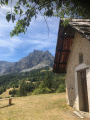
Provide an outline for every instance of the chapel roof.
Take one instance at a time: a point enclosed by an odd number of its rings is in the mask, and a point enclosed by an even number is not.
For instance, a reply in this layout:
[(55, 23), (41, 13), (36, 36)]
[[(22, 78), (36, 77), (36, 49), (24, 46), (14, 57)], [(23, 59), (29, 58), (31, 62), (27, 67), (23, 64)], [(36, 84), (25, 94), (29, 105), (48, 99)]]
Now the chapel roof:
[(60, 20), (58, 35), (57, 40), (56, 50), (54, 62), (53, 71), (57, 73), (66, 73), (66, 69), (67, 63), (69, 57), (70, 51), (70, 49), (73, 43), (73, 41), (75, 34), (76, 30), (78, 32), (84, 37), (88, 40), (90, 40), (90, 19), (74, 19), (70, 20), (68, 25), (64, 27), (62, 24), (63, 20)]
[(69, 23), (70, 27), (71, 25), (72, 27), (73, 28), (79, 32), (84, 36), (82, 37), (86, 37), (86, 39), (90, 40), (90, 19), (72, 19)]

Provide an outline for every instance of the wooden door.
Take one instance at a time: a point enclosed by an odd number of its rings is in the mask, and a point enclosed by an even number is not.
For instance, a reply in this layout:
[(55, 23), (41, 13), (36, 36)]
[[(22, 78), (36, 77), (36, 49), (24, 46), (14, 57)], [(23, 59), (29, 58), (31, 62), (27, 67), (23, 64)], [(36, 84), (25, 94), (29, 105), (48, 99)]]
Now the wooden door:
[(89, 112), (88, 98), (87, 85), (86, 75), (86, 71), (84, 70), (80, 72), (81, 78), (81, 87), (82, 93), (83, 107), (83, 111), (88, 112)]

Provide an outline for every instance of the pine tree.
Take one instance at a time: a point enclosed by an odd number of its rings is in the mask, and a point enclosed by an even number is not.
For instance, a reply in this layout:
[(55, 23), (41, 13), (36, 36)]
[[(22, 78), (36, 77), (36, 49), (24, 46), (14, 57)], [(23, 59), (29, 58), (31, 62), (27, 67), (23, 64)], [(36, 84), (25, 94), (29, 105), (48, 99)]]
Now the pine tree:
[(27, 95), (26, 90), (26, 84), (24, 80), (21, 82), (21, 84), (19, 90), (20, 97), (21, 96), (26, 96)]

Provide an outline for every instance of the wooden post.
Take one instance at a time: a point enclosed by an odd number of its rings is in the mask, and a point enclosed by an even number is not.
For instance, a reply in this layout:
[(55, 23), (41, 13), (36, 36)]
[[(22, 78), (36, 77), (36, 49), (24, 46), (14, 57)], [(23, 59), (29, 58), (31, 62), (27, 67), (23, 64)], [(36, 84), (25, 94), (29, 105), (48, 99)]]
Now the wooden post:
[(10, 98), (9, 101), (9, 105), (13, 104), (12, 103), (12, 98)]

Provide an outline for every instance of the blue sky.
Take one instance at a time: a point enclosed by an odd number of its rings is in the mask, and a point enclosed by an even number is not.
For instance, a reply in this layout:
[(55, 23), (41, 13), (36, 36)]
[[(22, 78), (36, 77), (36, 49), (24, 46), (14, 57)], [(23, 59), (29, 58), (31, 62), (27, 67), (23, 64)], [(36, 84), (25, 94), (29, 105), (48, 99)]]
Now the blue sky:
[(48, 34), (48, 29), (44, 19), (43, 16), (39, 15), (38, 14), (38, 18), (35, 20), (34, 18), (31, 22), (30, 26), (25, 34), (20, 34), (17, 36), (13, 36), (15, 37), (11, 38), (10, 33), (13, 29), (15, 25), (15, 22), (14, 24), (11, 22), (8, 23), (5, 18), (6, 12), (10, 10), (10, 8), (8, 7), (3, 7), (1, 8), (0, 9), (0, 61), (4, 61), (15, 62), (26, 56), (30, 53), (33, 52), (34, 48), (36, 50), (40, 50), (44, 51), (48, 50), (54, 57), (55, 53), (57, 38), (58, 30), (59, 26), (59, 22), (60, 18), (53, 17), (49, 18), (47, 18), (46, 17), (49, 28), (49, 37)]

